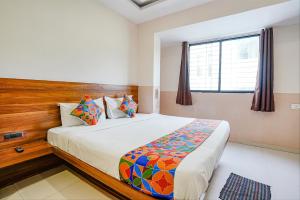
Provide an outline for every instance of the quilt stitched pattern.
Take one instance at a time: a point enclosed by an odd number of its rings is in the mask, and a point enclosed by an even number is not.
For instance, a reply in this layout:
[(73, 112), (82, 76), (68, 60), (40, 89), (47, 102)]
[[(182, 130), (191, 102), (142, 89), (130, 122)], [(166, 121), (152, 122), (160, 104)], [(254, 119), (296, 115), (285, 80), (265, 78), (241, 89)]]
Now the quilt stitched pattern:
[(176, 168), (185, 157), (203, 143), (218, 126), (221, 122), (217, 120), (207, 120), (197, 119), (189, 124), (175, 131), (152, 142), (131, 151), (126, 154), (120, 159), (119, 168), (120, 180), (130, 185), (135, 189), (152, 196), (156, 198), (169, 199), (174, 199), (174, 179)]

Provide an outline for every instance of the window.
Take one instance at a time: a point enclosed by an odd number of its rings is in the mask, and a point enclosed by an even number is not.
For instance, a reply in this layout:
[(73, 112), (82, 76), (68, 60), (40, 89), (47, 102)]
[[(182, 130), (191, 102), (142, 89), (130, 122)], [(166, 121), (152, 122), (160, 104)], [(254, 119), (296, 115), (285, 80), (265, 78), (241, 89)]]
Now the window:
[(192, 91), (227, 92), (252, 92), (255, 88), (256, 78), (258, 67), (259, 45), (259, 35), (252, 35), (254, 36), (249, 36), (230, 39), (222, 40), (199, 44), (190, 45), (190, 87)]

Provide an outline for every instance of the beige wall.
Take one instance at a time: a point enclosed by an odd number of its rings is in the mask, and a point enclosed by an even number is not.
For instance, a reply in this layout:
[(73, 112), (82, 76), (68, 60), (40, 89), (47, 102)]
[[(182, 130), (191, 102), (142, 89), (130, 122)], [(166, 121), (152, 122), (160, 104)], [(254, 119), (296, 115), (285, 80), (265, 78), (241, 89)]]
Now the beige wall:
[(0, 0), (0, 77), (57, 80), (101, 83), (118, 84), (137, 84), (137, 45), (138, 33), (137, 26), (123, 17), (111, 10), (105, 7), (97, 0)]
[(275, 94), (276, 111), (273, 113), (254, 112), (250, 110), (250, 107), (252, 99), (252, 94), (225, 94), (203, 93), (192, 93), (193, 102), (193, 106), (183, 106), (175, 104), (176, 98), (176, 91), (163, 91), (161, 94), (161, 113), (163, 114), (198, 118), (217, 119), (224, 119), (228, 121), (231, 127), (230, 140), (233, 141), (249, 144), (255, 144), (260, 146), (264, 146), (295, 152), (300, 152), (299, 142), (300, 140), (300, 132), (299, 123), (300, 119), (299, 110), (289, 110), (289, 104), (292, 103), (299, 102), (300, 94), (289, 94), (279, 93)]
[(291, 103), (300, 103), (299, 76), (299, 25), (286, 26), (274, 27), (274, 77), (274, 83), (276, 111), (273, 113), (268, 113), (254, 112), (250, 110), (252, 98), (252, 94), (225, 94), (203, 93), (192, 93), (193, 101), (193, 106), (181, 106), (176, 104), (176, 94), (178, 83), (180, 61), (181, 59), (181, 44), (176, 45), (163, 48), (161, 52), (161, 102), (160, 111), (164, 114), (204, 118), (222, 119), (229, 120), (231, 127), (231, 140), (245, 143), (269, 146), (295, 152), (299, 152), (300, 132), (299, 124), (300, 118), (300, 110), (291, 110), (289, 107)]
[[(139, 75), (138, 82), (140, 86), (149, 86), (156, 87), (159, 85), (157, 84), (159, 77), (159, 63), (157, 59), (160, 57), (154, 54), (159, 50), (157, 43), (157, 34), (163, 31), (174, 28), (201, 22), (216, 18), (230, 15), (235, 14), (249, 10), (275, 4), (286, 1), (287, 0), (267, 0), (269, 1), (261, 0), (238, 1), (236, 0), (219, 0), (217, 1), (213, 1), (203, 5), (189, 9), (163, 17), (144, 23), (139, 25), (139, 64), (138, 73)], [(153, 103), (147, 105), (152, 105), (152, 108), (144, 108), (142, 109), (154, 111), (158, 109), (153, 106), (158, 104), (154, 97), (154, 93), (150, 93), (147, 95)]]

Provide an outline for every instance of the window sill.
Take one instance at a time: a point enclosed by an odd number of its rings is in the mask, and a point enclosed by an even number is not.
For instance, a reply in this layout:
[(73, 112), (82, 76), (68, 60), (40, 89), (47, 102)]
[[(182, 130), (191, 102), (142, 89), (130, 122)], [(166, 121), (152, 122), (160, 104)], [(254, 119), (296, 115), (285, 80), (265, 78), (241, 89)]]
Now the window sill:
[(254, 93), (254, 91), (207, 91), (203, 90), (205, 91), (201, 90), (191, 90), (192, 93)]

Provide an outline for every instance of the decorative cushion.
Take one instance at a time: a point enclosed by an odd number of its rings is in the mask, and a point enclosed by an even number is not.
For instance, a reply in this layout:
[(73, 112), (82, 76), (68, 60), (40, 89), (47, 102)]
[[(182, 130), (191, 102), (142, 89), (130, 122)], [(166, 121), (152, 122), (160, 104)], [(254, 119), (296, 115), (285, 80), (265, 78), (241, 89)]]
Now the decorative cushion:
[(119, 109), (125, 113), (126, 113), (128, 117), (135, 117), (135, 116), (137, 109), (137, 105), (132, 98), (133, 97), (130, 97), (126, 95), (125, 95)]
[[(77, 103), (59, 103), (60, 109), (61, 118), (62, 126), (65, 127), (75, 126), (84, 125), (84, 122), (80, 119), (70, 114), (79, 104)], [(101, 112), (100, 121), (102, 122), (106, 120), (105, 109), (103, 101), (103, 98), (99, 98), (94, 100), (94, 101), (99, 107)]]
[(119, 98), (113, 98), (105, 96), (104, 99), (105, 97), (107, 112), (108, 118), (113, 119), (119, 118), (123, 118), (127, 117), (126, 113), (122, 112), (119, 108), (123, 100), (123, 97)]
[(81, 100), (79, 104), (71, 113), (71, 115), (75, 116), (81, 119), (87, 125), (95, 125), (97, 124), (99, 119), (100, 119), (101, 111), (99, 107), (90, 96), (84, 96)]
[(76, 117), (69, 114), (78, 106), (78, 103), (59, 103), (62, 126), (65, 127), (76, 126), (85, 124), (83, 122), (83, 121)]

